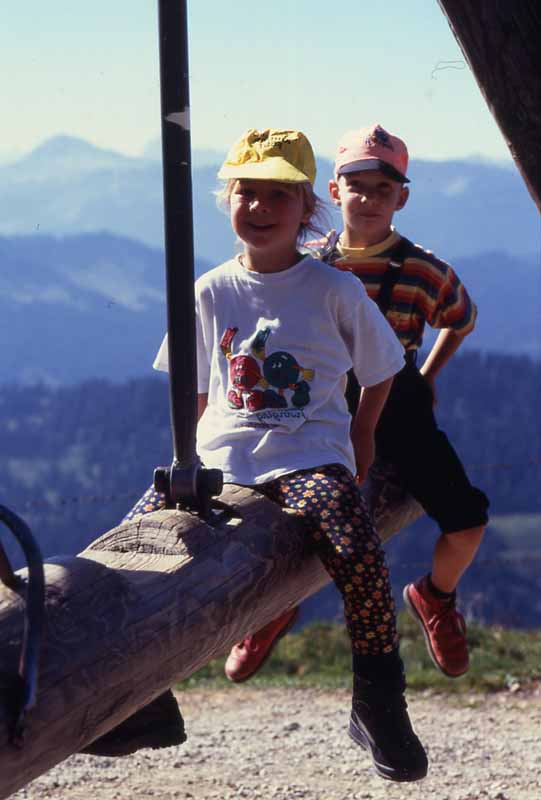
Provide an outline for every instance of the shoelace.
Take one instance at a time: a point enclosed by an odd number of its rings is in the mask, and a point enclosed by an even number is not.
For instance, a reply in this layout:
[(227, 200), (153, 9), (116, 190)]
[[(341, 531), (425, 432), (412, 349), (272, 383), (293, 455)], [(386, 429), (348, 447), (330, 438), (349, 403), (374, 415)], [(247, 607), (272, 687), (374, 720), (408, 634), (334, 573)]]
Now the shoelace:
[(455, 599), (451, 598), (446, 606), (431, 616), (428, 621), (428, 626), (433, 633), (457, 634), (461, 637), (466, 636), (466, 625), (463, 616), (456, 610)]
[(242, 641), (240, 645), (242, 648), (252, 652), (256, 651), (259, 647), (257, 643), (257, 639), (255, 634), (248, 636)]

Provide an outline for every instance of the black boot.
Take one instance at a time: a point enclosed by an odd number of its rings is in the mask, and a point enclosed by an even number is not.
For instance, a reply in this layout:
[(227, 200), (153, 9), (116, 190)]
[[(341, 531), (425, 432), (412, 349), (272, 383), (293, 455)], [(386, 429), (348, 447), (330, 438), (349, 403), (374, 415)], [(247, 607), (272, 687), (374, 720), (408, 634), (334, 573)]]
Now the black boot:
[(183, 743), (187, 739), (184, 727), (184, 722), (177, 703), (172, 692), (168, 690), (153, 701), (136, 712), (113, 729), (84, 748), (79, 752), (101, 756), (116, 757), (129, 755), (142, 748), (151, 748), (155, 749), (173, 746)]
[(414, 732), (409, 719), (405, 697), (405, 681), (402, 664), (398, 651), (387, 655), (372, 657), (354, 657), (355, 670), (352, 709), (348, 733), (352, 739), (371, 754), (376, 771), (381, 777), (398, 782), (420, 780), (426, 776), (428, 765), (427, 757), (422, 744)]

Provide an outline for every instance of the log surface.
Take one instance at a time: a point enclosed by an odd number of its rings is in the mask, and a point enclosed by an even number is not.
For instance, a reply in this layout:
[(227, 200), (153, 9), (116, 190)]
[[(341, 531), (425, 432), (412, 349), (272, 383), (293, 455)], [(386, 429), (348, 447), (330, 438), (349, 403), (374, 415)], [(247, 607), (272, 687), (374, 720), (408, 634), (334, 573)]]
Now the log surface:
[[(78, 556), (54, 559), (46, 563), (46, 625), (40, 663), (37, 705), (29, 712), (24, 746), (19, 750), (9, 743), (10, 718), (5, 701), (0, 703), (0, 798), (6, 797), (113, 727), (178, 681), (182, 681), (244, 637), (325, 585), (329, 579), (317, 557), (309, 550), (300, 519), (283, 510), (263, 496), (243, 487), (228, 486), (221, 497), (228, 510), (211, 525), (185, 511), (161, 511), (142, 516), (103, 535)], [(23, 625), (24, 591), (0, 588), (0, 672), (16, 673)], [(369, 494), (385, 520), (381, 538), (386, 538), (406, 521), (419, 515), (419, 508), (386, 483), (386, 494), (377, 478)], [(397, 514), (389, 514), (388, 503), (397, 503)]]

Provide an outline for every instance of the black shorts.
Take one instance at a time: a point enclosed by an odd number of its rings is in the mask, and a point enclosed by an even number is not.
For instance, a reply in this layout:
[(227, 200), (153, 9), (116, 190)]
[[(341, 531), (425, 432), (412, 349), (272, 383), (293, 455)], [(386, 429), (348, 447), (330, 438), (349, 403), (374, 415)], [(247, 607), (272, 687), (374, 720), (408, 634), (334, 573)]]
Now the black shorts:
[(488, 520), (487, 512), (489, 501), (485, 494), (470, 483), (460, 459), (444, 432), (439, 429), (433, 413), (433, 398), (430, 386), (415, 366), (408, 364), (396, 375), (387, 401), (376, 428), (376, 445), (378, 457), (393, 464), (404, 487), (421, 505), (427, 514), (436, 521), (443, 533), (456, 532), (486, 524)]

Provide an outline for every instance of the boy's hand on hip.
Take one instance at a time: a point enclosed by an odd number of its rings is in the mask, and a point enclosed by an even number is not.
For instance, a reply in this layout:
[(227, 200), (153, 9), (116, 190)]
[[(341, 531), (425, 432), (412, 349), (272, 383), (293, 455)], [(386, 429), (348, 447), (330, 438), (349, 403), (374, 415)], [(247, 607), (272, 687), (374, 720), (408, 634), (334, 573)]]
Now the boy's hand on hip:
[(465, 338), (465, 334), (450, 328), (442, 328), (432, 348), (420, 370), (420, 372), (428, 383), (432, 391), (433, 399), (433, 406), (437, 404), (435, 386), (435, 378), (460, 346)]
[[(432, 396), (432, 405), (434, 408), (437, 404), (437, 397), (435, 380), (435, 376), (430, 376), (425, 374), (423, 376), (430, 389)], [(422, 371), (421, 369), (421, 374), (423, 374)]]

